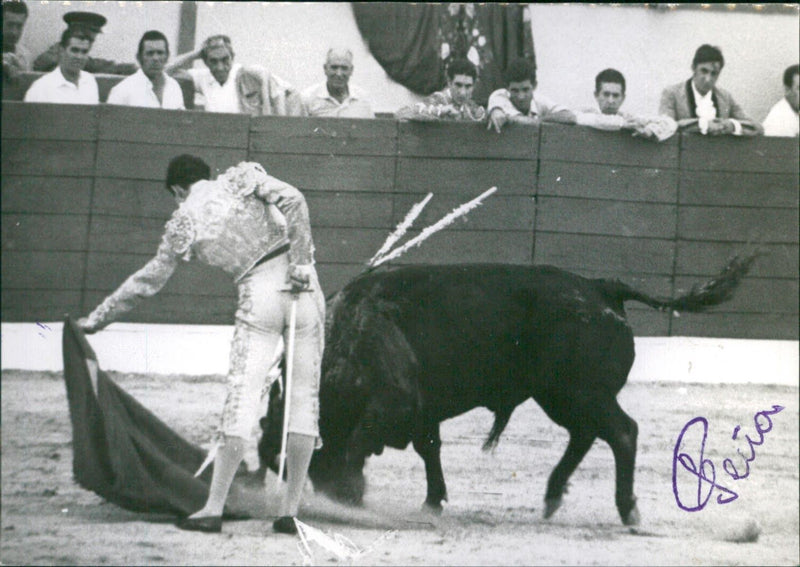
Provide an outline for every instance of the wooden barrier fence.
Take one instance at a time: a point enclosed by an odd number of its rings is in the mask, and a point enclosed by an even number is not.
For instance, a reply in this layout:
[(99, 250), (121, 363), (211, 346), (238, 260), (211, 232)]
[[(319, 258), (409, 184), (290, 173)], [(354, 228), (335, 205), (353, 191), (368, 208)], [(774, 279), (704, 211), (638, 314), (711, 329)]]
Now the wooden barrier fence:
[[(384, 120), (260, 117), (100, 106), (94, 107), (2, 103), (2, 321), (57, 321), (67, 312), (82, 316), (153, 255), (174, 203), (162, 184), (168, 159), (185, 151), (205, 158), (216, 172), (247, 158), (262, 163), (270, 173), (303, 189), (310, 207), (320, 278), (326, 294), (338, 289), (359, 272), (407, 211), (429, 191), (436, 194), (416, 223), (412, 234), (493, 185), (499, 191), (466, 217), (401, 258), (396, 264), (482, 262), (553, 264), (588, 276), (617, 277), (654, 295), (674, 295), (715, 274), (729, 257), (753, 241), (767, 249), (732, 301), (706, 314), (675, 317), (630, 303), (628, 312), (637, 335), (798, 339), (798, 141), (778, 138), (737, 139), (682, 135), (660, 144), (611, 133), (569, 126), (509, 127), (500, 135), (473, 124), (415, 124)], [(235, 307), (233, 285), (223, 272), (194, 263), (182, 264), (163, 291), (122, 319), (137, 322), (231, 324)]]

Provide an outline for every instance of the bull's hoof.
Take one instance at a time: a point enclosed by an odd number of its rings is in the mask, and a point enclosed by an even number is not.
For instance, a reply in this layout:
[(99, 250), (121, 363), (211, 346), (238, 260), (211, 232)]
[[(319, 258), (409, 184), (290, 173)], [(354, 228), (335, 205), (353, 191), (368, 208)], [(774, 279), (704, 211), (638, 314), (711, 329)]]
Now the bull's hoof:
[(439, 503), (430, 503), (426, 501), (421, 508), (423, 512), (429, 513), (437, 516), (441, 516), (443, 512), (443, 506)]
[(628, 514), (622, 517), (623, 524), (627, 526), (636, 526), (640, 524), (641, 518), (637, 507), (635, 503), (633, 507)]
[(555, 498), (546, 498), (545, 503), (544, 518), (549, 519), (560, 507), (562, 503), (562, 497)]

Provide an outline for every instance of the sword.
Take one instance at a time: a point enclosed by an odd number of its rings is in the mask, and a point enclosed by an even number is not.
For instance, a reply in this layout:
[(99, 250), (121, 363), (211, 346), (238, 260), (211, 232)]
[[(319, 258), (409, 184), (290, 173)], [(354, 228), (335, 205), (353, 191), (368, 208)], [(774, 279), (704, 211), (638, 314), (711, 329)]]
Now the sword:
[(297, 307), (299, 293), (312, 291), (309, 289), (305, 289), (299, 292), (294, 292), (291, 290), (284, 290), (292, 293), (292, 298), (290, 308), (288, 337), (287, 337), (285, 354), (286, 358), (286, 385), (284, 389), (284, 412), (281, 445), (281, 450), (279, 458), (279, 468), (277, 480), (277, 484), (280, 488), (284, 473), (287, 453), (288, 431), (289, 417), (290, 413), (293, 369), (293, 359), (294, 355)]
[(286, 385), (284, 389), (284, 412), (281, 445), (281, 450), (279, 460), (279, 468), (277, 480), (277, 485), (280, 487), (283, 477), (285, 467), (288, 433), (288, 429), (291, 399), (294, 348), (298, 294), (292, 292), (289, 320), (289, 330), (286, 347)]

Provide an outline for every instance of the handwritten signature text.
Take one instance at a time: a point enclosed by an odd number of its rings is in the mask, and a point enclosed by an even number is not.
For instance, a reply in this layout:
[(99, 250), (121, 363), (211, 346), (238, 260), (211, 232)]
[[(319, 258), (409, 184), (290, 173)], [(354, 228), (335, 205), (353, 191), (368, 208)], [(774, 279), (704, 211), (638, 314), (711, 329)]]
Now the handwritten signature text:
[[(718, 493), (716, 499), (718, 504), (727, 504), (737, 499), (738, 495), (735, 491), (721, 484), (717, 477), (716, 468), (712, 460), (704, 458), (705, 448), (709, 425), (705, 417), (695, 417), (684, 426), (674, 447), (672, 481), (673, 491), (678, 507), (686, 511), (693, 512), (703, 510), (716, 488)], [(783, 406), (773, 405), (771, 410), (763, 410), (755, 414), (753, 418), (756, 431), (758, 435), (757, 440), (752, 440), (749, 434), (744, 436), (750, 450), (750, 455), (746, 457), (738, 447), (737, 452), (744, 460), (744, 464), (737, 467), (732, 459), (726, 458), (723, 462), (723, 469), (733, 481), (747, 478), (750, 474), (750, 464), (756, 457), (755, 447), (762, 445), (764, 441), (764, 435), (772, 430), (773, 426), (771, 416), (783, 410)], [(702, 428), (702, 437), (700, 441), (699, 454), (694, 458), (687, 452), (683, 452), (684, 438), (690, 431), (696, 430), (696, 426)], [(733, 430), (732, 439), (737, 441), (742, 426), (737, 425)], [(679, 490), (679, 484), (684, 490), (683, 495)], [(688, 474), (691, 480), (685, 479)]]

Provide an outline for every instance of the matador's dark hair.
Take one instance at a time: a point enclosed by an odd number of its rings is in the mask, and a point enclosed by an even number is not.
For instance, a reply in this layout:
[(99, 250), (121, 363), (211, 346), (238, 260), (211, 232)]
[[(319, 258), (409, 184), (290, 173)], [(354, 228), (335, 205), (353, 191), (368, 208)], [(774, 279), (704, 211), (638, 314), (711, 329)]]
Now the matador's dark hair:
[(171, 192), (171, 186), (176, 185), (188, 189), (191, 185), (200, 180), (206, 180), (210, 179), (210, 166), (202, 159), (196, 156), (186, 154), (182, 154), (172, 159), (169, 164), (166, 177), (166, 189)]

